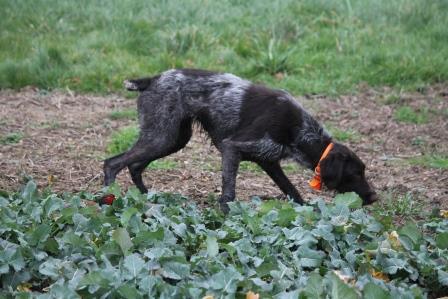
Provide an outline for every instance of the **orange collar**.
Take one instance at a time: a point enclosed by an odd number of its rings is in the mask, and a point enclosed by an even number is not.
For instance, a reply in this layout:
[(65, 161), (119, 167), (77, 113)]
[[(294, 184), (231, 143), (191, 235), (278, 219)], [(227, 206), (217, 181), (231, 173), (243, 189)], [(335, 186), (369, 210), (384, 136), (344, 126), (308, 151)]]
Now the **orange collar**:
[(321, 171), (320, 166), (320, 162), (324, 159), (325, 159), (333, 147), (335, 145), (332, 143), (330, 143), (325, 150), (322, 155), (315, 169), (315, 174), (314, 176), (309, 183), (310, 187), (315, 190), (321, 190), (322, 186)]

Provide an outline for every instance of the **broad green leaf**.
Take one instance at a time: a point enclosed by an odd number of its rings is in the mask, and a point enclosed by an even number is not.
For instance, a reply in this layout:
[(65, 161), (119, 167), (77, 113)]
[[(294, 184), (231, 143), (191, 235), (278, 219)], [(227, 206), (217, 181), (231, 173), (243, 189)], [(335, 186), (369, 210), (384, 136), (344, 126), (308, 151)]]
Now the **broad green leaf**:
[(267, 275), (272, 271), (274, 270), (278, 270), (278, 264), (276, 258), (272, 257), (267, 257), (256, 269), (257, 273), (259, 277), (263, 277)]
[(143, 298), (136, 288), (136, 287), (130, 284), (124, 284), (117, 289), (118, 293), (124, 298), (130, 299), (134, 299)]
[(298, 214), (292, 207), (284, 205), (278, 212), (278, 218), (276, 222), (279, 225), (283, 227), (287, 227), (288, 226), (294, 221)]
[(88, 273), (80, 280), (79, 285), (80, 287), (87, 286), (95, 286), (96, 288), (100, 287), (105, 288), (109, 288), (111, 282), (110, 281), (107, 276), (104, 275), (100, 270), (96, 270)]
[(207, 250), (207, 252), (209, 256), (214, 257), (218, 255), (219, 251), (219, 246), (217, 240), (217, 238), (212, 236), (208, 236), (206, 240)]
[(190, 273), (190, 264), (187, 263), (184, 257), (173, 257), (169, 258), (164, 258), (159, 260), (162, 265), (162, 276), (172, 279), (179, 280), (186, 278)]
[(154, 231), (142, 231), (138, 232), (136, 236), (133, 240), (133, 243), (137, 246), (148, 246), (153, 244), (158, 241), (162, 241), (164, 238), (164, 231), (161, 227)]
[(350, 208), (351, 209), (358, 209), (362, 207), (362, 200), (359, 196), (359, 195), (353, 192), (349, 192), (347, 193), (339, 194), (335, 196), (334, 201), (335, 205), (341, 204), (346, 206)]
[(366, 299), (391, 299), (391, 297), (389, 293), (381, 287), (371, 282), (369, 282), (364, 286), (363, 293), (363, 298)]
[(145, 261), (141, 258), (139, 254), (135, 253), (125, 257), (124, 262), (124, 267), (128, 270), (132, 277), (136, 277), (143, 269), (145, 265)]
[(399, 269), (404, 269), (406, 265), (406, 262), (407, 261), (396, 258), (387, 258), (384, 260), (383, 267), (383, 271), (386, 273), (392, 274), (396, 274)]
[(235, 293), (238, 282), (244, 278), (240, 274), (233, 266), (228, 266), (228, 267), (215, 274), (210, 277), (209, 282), (210, 287), (215, 290), (221, 290), (222, 292), (231, 294)]
[(331, 276), (331, 289), (330, 293), (332, 299), (358, 299), (359, 297), (355, 290), (349, 286), (339, 279), (336, 275), (332, 273)]
[(138, 211), (137, 209), (133, 207), (128, 207), (130, 208), (125, 208), (121, 216), (120, 220), (123, 226), (126, 227), (127, 227), (132, 216), (138, 213)]
[(448, 249), (448, 232), (442, 232), (444, 233), (439, 233), (437, 234), (435, 239), (436, 241), (437, 247), (441, 249)]
[(298, 258), (299, 258), (299, 262), (302, 267), (313, 268), (319, 267), (321, 265), (323, 257), (326, 255), (322, 252), (314, 250), (304, 245), (305, 246), (300, 246), (296, 253)]
[(442, 271), (443, 270), (439, 270), (437, 271), (438, 275), (438, 280), (442, 285), (447, 286), (448, 286), (448, 272)]
[(120, 247), (124, 255), (125, 253), (125, 256), (131, 247), (132, 249), (133, 244), (129, 234), (126, 229), (122, 228), (117, 228), (112, 234), (112, 238)]
[(51, 229), (50, 225), (44, 224), (39, 224), (32, 232), (29, 238), (29, 244), (32, 246), (36, 246), (41, 243), (45, 242), (49, 236)]
[(401, 236), (399, 237), (403, 236), (407, 237), (413, 242), (414, 246), (418, 245), (422, 238), (422, 233), (419, 228), (418, 228), (414, 222), (409, 222), (404, 226), (398, 230), (398, 234)]
[(26, 265), (21, 252), (23, 251), (19, 249), (20, 250), (16, 250), (12, 257), (8, 259), (8, 264), (13, 267), (16, 272), (17, 272), (23, 269)]
[(57, 298), (72, 299), (76, 299), (81, 298), (81, 296), (77, 294), (74, 290), (69, 287), (65, 285), (54, 284), (50, 289), (50, 292), (49, 292), (52, 298)]
[(349, 219), (350, 211), (348, 205), (338, 204), (336, 206), (331, 209), (331, 216), (330, 223), (335, 226), (342, 226), (346, 225)]
[(44, 275), (50, 277), (54, 279), (56, 279), (60, 276), (59, 270), (61, 266), (61, 260), (52, 258), (49, 258), (48, 260), (43, 263), (39, 266), (39, 272)]
[(273, 298), (278, 299), (295, 299), (299, 298), (299, 290), (295, 290), (293, 291), (289, 291), (291, 292), (284, 291), (274, 296)]
[(25, 203), (28, 203), (34, 200), (38, 197), (37, 187), (36, 183), (32, 180), (31, 180), (29, 181), (28, 181), (23, 190), (21, 196)]
[(311, 273), (307, 281), (305, 288), (302, 292), (301, 294), (305, 295), (307, 299), (319, 299), (324, 298), (323, 293), (324, 295), (324, 290), (323, 279), (319, 274), (312, 272), (314, 273)]

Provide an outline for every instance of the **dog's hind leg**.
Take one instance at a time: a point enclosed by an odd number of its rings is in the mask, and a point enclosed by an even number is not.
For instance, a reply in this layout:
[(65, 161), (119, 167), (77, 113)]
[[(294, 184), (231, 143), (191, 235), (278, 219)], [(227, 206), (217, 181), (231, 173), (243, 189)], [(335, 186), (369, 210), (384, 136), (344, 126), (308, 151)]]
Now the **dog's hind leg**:
[(104, 184), (107, 186), (114, 182), (117, 174), (125, 167), (129, 167), (132, 179), (141, 192), (146, 193), (148, 189), (144, 186), (141, 174), (148, 164), (153, 161), (171, 154), (183, 148), (188, 142), (192, 135), (191, 122), (185, 122), (187, 123), (182, 123), (180, 128), (178, 127), (170, 132), (165, 132), (161, 136), (161, 132), (153, 133), (149, 132), (141, 133), (137, 143), (128, 151), (124, 153), (108, 159), (104, 163), (104, 173), (105, 179)]
[(131, 175), (132, 180), (136, 186), (140, 191), (140, 192), (144, 194), (148, 192), (148, 190), (144, 184), (143, 181), (142, 177), (142, 173), (147, 166), (148, 166), (151, 161), (147, 160), (144, 161), (136, 162), (128, 166), (129, 171)]
[(282, 191), (286, 195), (290, 197), (296, 202), (303, 205), (303, 200), (297, 190), (290, 181), (284, 173), (279, 163), (277, 162), (258, 162), (261, 168), (266, 172)]

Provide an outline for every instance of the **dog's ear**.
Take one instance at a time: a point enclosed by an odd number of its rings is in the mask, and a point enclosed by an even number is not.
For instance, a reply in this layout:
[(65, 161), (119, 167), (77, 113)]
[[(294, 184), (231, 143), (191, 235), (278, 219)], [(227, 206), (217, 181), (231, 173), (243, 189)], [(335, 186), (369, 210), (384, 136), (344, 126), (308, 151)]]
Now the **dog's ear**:
[(130, 91), (143, 91), (149, 87), (154, 78), (141, 78), (139, 79), (135, 79), (125, 80), (123, 83), (125, 88)]
[(330, 189), (334, 189), (340, 184), (342, 177), (345, 161), (343, 154), (339, 153), (334, 153), (336, 154), (331, 154), (320, 163), (322, 182)]

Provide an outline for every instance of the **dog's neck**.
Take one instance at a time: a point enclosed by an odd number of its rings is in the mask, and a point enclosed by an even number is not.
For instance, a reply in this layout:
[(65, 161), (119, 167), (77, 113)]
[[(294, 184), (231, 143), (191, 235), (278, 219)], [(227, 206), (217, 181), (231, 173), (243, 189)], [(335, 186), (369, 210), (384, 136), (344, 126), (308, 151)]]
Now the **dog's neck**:
[(314, 140), (311, 142), (300, 142), (298, 145), (298, 149), (302, 154), (302, 158), (306, 161), (303, 161), (305, 165), (311, 169), (314, 169), (317, 165), (322, 155), (327, 147), (331, 142), (331, 137), (325, 136), (326, 137), (319, 140)]
[(327, 147), (332, 141), (331, 137), (316, 120), (306, 113), (304, 115), (304, 119), (303, 126), (297, 135), (295, 143), (295, 152), (299, 155), (294, 158), (300, 163), (313, 170), (317, 165), (323, 153)]

